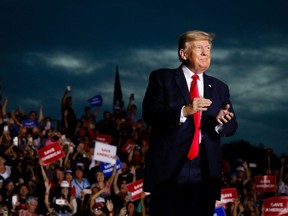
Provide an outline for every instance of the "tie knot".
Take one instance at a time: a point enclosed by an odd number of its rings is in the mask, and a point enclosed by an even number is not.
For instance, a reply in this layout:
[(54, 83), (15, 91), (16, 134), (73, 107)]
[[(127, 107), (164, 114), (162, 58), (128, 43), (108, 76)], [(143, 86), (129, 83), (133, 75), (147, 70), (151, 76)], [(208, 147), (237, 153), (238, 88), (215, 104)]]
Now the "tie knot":
[(196, 74), (195, 73), (192, 77), (193, 81), (194, 79), (197, 80), (199, 79), (199, 76)]

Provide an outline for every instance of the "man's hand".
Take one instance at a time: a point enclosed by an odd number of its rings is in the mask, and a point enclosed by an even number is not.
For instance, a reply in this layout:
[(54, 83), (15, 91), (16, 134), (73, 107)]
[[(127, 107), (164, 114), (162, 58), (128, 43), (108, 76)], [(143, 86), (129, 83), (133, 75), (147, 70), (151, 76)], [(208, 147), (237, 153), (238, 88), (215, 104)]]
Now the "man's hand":
[(194, 98), (191, 103), (191, 104), (185, 106), (183, 110), (183, 113), (185, 117), (192, 115), (198, 111), (206, 111), (208, 107), (212, 104), (212, 101), (208, 99), (204, 98)]
[(221, 109), (216, 117), (216, 121), (221, 125), (224, 125), (222, 124), (226, 123), (231, 120), (234, 116), (235, 115), (231, 112), (229, 112), (230, 105), (228, 104), (224, 107), (226, 108)]

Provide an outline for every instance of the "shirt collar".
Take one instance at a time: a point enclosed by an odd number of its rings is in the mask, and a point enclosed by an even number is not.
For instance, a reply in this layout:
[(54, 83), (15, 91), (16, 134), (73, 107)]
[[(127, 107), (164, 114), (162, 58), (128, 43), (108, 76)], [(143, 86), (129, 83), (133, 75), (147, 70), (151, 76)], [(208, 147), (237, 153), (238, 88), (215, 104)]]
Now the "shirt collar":
[[(188, 68), (188, 67), (183, 64), (182, 67), (183, 72), (186, 79), (186, 80), (190, 80), (193, 78), (191, 78), (195, 73)], [(199, 75), (198, 73), (199, 79), (202, 83), (203, 81), (203, 73), (200, 73)]]

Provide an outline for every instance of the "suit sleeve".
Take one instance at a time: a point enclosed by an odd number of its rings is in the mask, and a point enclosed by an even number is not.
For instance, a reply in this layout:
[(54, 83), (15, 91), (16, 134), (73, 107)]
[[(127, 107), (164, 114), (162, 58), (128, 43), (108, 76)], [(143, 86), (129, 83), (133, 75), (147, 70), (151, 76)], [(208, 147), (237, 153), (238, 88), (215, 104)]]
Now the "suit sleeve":
[(227, 104), (231, 104), (230, 105), (229, 111), (233, 113), (234, 115), (234, 117), (229, 121), (225, 124), (224, 123), (223, 128), (220, 132), (220, 135), (223, 136), (230, 136), (234, 135), (238, 127), (236, 116), (234, 111), (233, 106), (230, 100), (230, 97), (229, 88), (226, 84), (225, 93), (225, 99), (223, 105), (224, 108)]
[(167, 73), (164, 71), (154, 71), (150, 74), (148, 86), (145, 94), (142, 106), (143, 116), (144, 121), (148, 124), (154, 126), (166, 128), (173, 128), (179, 126), (180, 117), (181, 109), (184, 104), (180, 104), (175, 102), (175, 101), (171, 95), (174, 95), (177, 99), (177, 90), (173, 90), (173, 86), (175, 86), (169, 77), (166, 76), (162, 73)]

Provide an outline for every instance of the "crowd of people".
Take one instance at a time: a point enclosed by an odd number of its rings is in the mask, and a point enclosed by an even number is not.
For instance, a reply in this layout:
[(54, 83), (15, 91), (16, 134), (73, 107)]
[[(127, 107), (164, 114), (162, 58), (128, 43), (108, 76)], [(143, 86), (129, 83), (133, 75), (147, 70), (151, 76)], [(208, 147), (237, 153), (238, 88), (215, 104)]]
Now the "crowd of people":
[[(59, 129), (52, 126), (50, 117), (45, 117), (41, 106), (39, 112), (33, 111), (26, 113), (22, 110), (8, 111), (8, 99), (4, 100), (1, 108), (0, 123), (1, 127), (0, 138), (0, 215), (77, 215), (122, 216), (149, 215), (149, 194), (142, 192), (140, 198), (133, 201), (127, 190), (127, 185), (143, 178), (143, 166), (146, 152), (149, 146), (150, 127), (141, 119), (136, 119), (137, 107), (133, 102), (133, 97), (129, 99), (128, 107), (124, 110), (105, 111), (103, 117), (99, 118), (99, 108), (85, 107), (83, 113), (79, 118), (73, 110), (71, 93), (69, 88), (67, 88), (62, 99), (62, 119)], [(247, 161), (238, 160), (237, 166), (231, 166), (229, 173), (223, 172), (223, 188), (237, 188), (239, 198), (225, 206), (226, 214), (231, 216), (250, 215), (261, 215), (263, 199), (272, 196), (288, 196), (287, 173), (285, 173), (286, 163), (284, 156), (280, 161), (281, 165), (278, 170), (267, 170), (267, 174), (272, 174), (277, 176), (278, 187), (276, 193), (256, 193), (253, 181), (253, 175)], [(122, 168), (117, 170), (115, 165), (111, 175), (106, 176), (100, 166), (100, 162), (93, 159), (94, 155), (95, 138), (99, 134), (108, 135), (112, 138), (109, 144), (117, 146), (117, 156), (121, 162)], [(66, 156), (50, 164), (43, 164), (37, 153), (42, 148), (58, 141)], [(129, 140), (131, 144), (128, 150), (123, 151), (123, 147)]]

